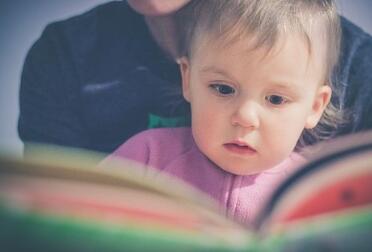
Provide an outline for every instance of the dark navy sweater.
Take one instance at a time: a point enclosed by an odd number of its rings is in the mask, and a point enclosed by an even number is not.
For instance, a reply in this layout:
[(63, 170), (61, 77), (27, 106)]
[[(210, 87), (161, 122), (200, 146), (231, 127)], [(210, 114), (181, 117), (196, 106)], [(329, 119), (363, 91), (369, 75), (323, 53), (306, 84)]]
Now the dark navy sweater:
[(185, 125), (183, 118), (188, 108), (179, 91), (180, 76), (177, 64), (166, 57), (151, 36), (142, 16), (131, 10), (125, 2), (112, 2), (97, 7), (81, 15), (48, 25), (41, 36), (31, 48), (25, 61), (21, 80), (20, 101), (19, 134), (23, 142), (42, 142), (84, 148), (106, 152), (110, 152), (132, 135), (150, 127)]

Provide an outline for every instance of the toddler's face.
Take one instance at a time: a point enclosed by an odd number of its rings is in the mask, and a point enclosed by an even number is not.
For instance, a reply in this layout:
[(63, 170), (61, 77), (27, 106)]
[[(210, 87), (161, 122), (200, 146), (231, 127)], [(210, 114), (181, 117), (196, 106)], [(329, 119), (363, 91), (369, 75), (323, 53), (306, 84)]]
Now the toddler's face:
[(324, 72), (323, 58), (324, 50), (320, 43), (314, 42), (310, 56), (307, 45), (302, 38), (296, 35), (291, 35), (279, 41), (269, 53), (263, 48), (248, 50), (251, 41), (244, 39), (222, 47), (216, 40), (206, 39), (199, 41), (198, 47), (194, 52), (190, 61), (185, 58), (180, 61), (183, 80), (183, 91), (185, 98), (191, 103), (192, 117), (192, 130), (195, 141), (201, 151), (211, 160), (224, 170), (235, 174), (244, 175), (253, 174), (272, 167), (286, 158), (293, 150), (304, 128), (313, 128), (319, 120), (323, 111), (329, 100), (331, 93), (329, 86), (322, 85)]

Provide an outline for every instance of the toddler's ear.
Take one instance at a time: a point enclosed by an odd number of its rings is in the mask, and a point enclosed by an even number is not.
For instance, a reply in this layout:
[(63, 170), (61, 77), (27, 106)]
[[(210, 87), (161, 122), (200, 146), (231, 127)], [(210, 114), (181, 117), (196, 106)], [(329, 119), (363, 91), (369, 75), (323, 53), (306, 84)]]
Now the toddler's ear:
[(182, 89), (184, 98), (189, 102), (190, 102), (190, 87), (189, 89), (190, 81), (190, 66), (189, 61), (187, 57), (182, 57), (178, 59), (177, 60), (178, 65), (179, 63), (181, 73), (182, 81)]
[(332, 92), (331, 88), (327, 85), (322, 85), (324, 86), (319, 87), (312, 106), (312, 109), (306, 121), (305, 128), (310, 129), (315, 127), (319, 121), (325, 109), (330, 101), (332, 93)]

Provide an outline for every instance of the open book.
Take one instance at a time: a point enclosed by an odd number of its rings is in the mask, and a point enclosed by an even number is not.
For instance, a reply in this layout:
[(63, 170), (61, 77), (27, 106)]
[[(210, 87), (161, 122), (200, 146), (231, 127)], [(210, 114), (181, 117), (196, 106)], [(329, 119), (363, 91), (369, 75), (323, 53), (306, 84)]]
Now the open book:
[(141, 168), (130, 162), (124, 162), (107, 167), (96, 167), (97, 162), (101, 157), (95, 154), (66, 150), (51, 151), (46, 148), (36, 148), (32, 158), (22, 160), (3, 155), (0, 159), (0, 251), (103, 251), (107, 252), (114, 251), (372, 251), (372, 132), (341, 138), (326, 144), (315, 146), (317, 154), (278, 187), (251, 228), (247, 228), (226, 218), (208, 197), (182, 183), (176, 183), (165, 176), (154, 181), (142, 176)]

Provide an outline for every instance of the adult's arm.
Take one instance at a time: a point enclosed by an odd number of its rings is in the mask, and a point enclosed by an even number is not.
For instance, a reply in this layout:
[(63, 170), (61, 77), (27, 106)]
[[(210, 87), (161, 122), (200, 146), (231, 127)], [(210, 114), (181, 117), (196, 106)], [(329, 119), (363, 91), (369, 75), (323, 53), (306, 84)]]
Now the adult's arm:
[(20, 113), (18, 125), (19, 135), (21, 139), (25, 144), (24, 150), (26, 155), (29, 148), (28, 143), (32, 142), (45, 143), (49, 143), (66, 146), (79, 147), (84, 147), (87, 141), (79, 115), (79, 109), (78, 105), (79, 95), (78, 77), (76, 73), (68, 45), (63, 33), (58, 24), (50, 24), (43, 32), (41, 36), (34, 44), (27, 54), (21, 78), (20, 95)]

